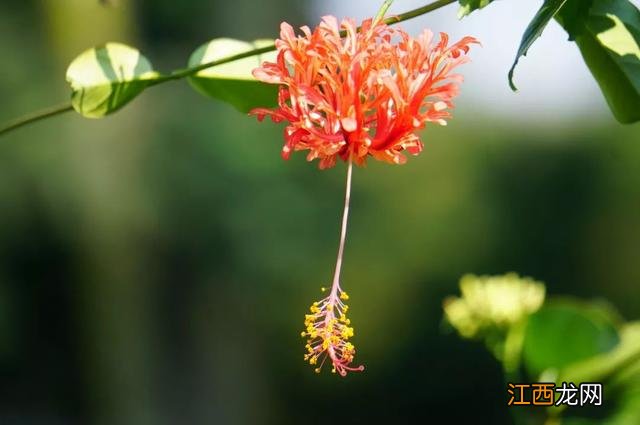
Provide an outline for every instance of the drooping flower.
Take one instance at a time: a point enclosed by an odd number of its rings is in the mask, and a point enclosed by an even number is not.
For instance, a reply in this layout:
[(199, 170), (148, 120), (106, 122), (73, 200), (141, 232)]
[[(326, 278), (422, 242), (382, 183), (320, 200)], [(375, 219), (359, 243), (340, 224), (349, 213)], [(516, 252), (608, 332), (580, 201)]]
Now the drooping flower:
[[(258, 108), (249, 112), (262, 120), (269, 115), (274, 122), (286, 122), (282, 155), (287, 160), (293, 151), (308, 150), (307, 160), (319, 159), (319, 167), (323, 169), (333, 167), (339, 157), (348, 163), (344, 206), (337, 261), (329, 295), (311, 306), (302, 336), (307, 338), (305, 358), (319, 373), (327, 359), (332, 363), (332, 371), (344, 376), (350, 371), (363, 371), (363, 366), (352, 367), (356, 348), (348, 340), (355, 334), (346, 315), (349, 307), (342, 302), (349, 297), (340, 287), (340, 276), (346, 236), (353, 164), (364, 165), (369, 157), (396, 164), (405, 163), (404, 151), (417, 155), (423, 146), (416, 132), (430, 122), (445, 125), (462, 77), (451, 72), (455, 67), (465, 62), (469, 46), (477, 41), (470, 36), (448, 46), (448, 36), (442, 32), (436, 43), (430, 31), (425, 31), (416, 39), (399, 29), (392, 29), (378, 18), (365, 20), (359, 30), (350, 18), (339, 23), (335, 17), (326, 16), (313, 32), (306, 26), (301, 28), (303, 34), (297, 37), (289, 23), (282, 23), (280, 39), (276, 40), (277, 61), (264, 63), (252, 73), (260, 81), (279, 85), (278, 107), (274, 109)], [(385, 2), (379, 15), (383, 14), (390, 2)]]
[(431, 32), (426, 30), (416, 38), (410, 37), (406, 32), (389, 26), (380, 20), (366, 19), (358, 32), (354, 20), (346, 19), (339, 23), (334, 16), (325, 16), (313, 32), (306, 26), (302, 27), (302, 36), (296, 36), (292, 27), (282, 22), (280, 37), (276, 42), (278, 53), (276, 63), (266, 62), (254, 71), (254, 76), (261, 81), (280, 85), (277, 109), (257, 108), (250, 112), (261, 120), (268, 115), (276, 122), (287, 121), (282, 157), (288, 159), (292, 151), (308, 150), (307, 160), (319, 159), (319, 167), (323, 169), (334, 166), (338, 157), (364, 165), (368, 156), (399, 165), (406, 161), (403, 151), (416, 155), (424, 148), (416, 132), (430, 122), (445, 125), (462, 77), (451, 72), (455, 67), (465, 62), (469, 46), (477, 41), (470, 36), (448, 46), (448, 36), (443, 32), (436, 43)]
[[(310, 314), (305, 315), (305, 329), (300, 335), (307, 338), (305, 360), (316, 366), (315, 370), (318, 374), (327, 359), (332, 363), (332, 372), (345, 376), (348, 371), (363, 371), (365, 366), (351, 367), (350, 365), (354, 358), (356, 348), (348, 341), (354, 334), (353, 328), (349, 326), (352, 322), (347, 318), (348, 306), (345, 302), (350, 297), (337, 285), (328, 296), (321, 300), (313, 303), (310, 308)], [(326, 287), (321, 289), (325, 291)]]

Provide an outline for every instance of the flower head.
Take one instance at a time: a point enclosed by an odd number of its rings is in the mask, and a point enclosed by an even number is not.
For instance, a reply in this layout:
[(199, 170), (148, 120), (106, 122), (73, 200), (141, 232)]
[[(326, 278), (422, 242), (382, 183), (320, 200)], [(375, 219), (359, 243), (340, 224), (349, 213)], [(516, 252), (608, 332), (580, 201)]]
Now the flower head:
[(318, 374), (328, 358), (332, 363), (332, 372), (345, 376), (348, 371), (364, 371), (364, 366), (353, 367), (349, 366), (355, 356), (355, 347), (348, 340), (354, 335), (354, 331), (347, 316), (348, 306), (344, 302), (350, 297), (338, 287), (336, 291), (332, 290), (330, 294), (320, 301), (313, 303), (310, 308), (310, 314), (305, 314), (305, 329), (300, 335), (307, 338), (306, 353), (303, 358), (312, 365), (316, 366), (315, 370)]
[(435, 42), (432, 32), (426, 30), (415, 39), (400, 29), (391, 28), (381, 21), (365, 20), (358, 32), (354, 20), (346, 19), (339, 23), (334, 16), (325, 16), (320, 24), (313, 32), (306, 26), (301, 28), (303, 35), (296, 36), (292, 27), (282, 22), (280, 37), (276, 42), (278, 53), (276, 63), (266, 62), (252, 73), (260, 81), (280, 85), (278, 107), (274, 110), (259, 108), (250, 111), (261, 120), (268, 114), (274, 122), (286, 121), (285, 144), (282, 150), (283, 158), (288, 159), (292, 151), (308, 150), (307, 160), (319, 159), (320, 169), (334, 166), (338, 157), (363, 165), (369, 155), (376, 159), (400, 165), (406, 161), (403, 150), (417, 155), (422, 149), (422, 144), (416, 133), (430, 121), (444, 126), (450, 115), (447, 109), (454, 107), (451, 100), (457, 94), (461, 76), (452, 73), (453, 68), (465, 62), (470, 43), (478, 43), (473, 37), (466, 37), (449, 46), (446, 33), (440, 33), (439, 41)]
[(545, 285), (530, 278), (520, 278), (515, 272), (500, 276), (481, 276), (467, 275), (463, 276), (460, 282), (462, 297), (451, 297), (446, 299), (444, 303), (445, 315), (448, 321), (463, 337), (470, 338), (476, 337), (492, 329), (504, 329), (518, 322), (527, 316), (537, 311), (543, 304), (545, 297)]

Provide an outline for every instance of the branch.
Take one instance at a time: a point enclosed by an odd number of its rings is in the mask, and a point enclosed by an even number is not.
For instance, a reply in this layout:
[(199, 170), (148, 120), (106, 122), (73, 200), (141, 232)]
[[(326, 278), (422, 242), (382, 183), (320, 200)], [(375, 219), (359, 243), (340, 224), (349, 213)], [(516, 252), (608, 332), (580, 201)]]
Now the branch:
[[(206, 63), (193, 67), (177, 70), (168, 75), (162, 76), (150, 82), (148, 86), (152, 86), (164, 83), (168, 81), (178, 80), (195, 74), (205, 69), (276, 50), (275, 43), (267, 46)], [(72, 103), (68, 102), (63, 104), (54, 106), (32, 113), (22, 116), (8, 123), (0, 128), (0, 137), (12, 131), (35, 122), (68, 112), (73, 110)], [(438, 0), (424, 6), (406, 12), (398, 15), (385, 18), (383, 22), (390, 25), (402, 22), (431, 12), (448, 5), (458, 0)], [(385, 1), (381, 10), (384, 13), (392, 1)]]
[(22, 127), (41, 120), (74, 110), (70, 102), (67, 102), (62, 104), (46, 108), (20, 117), (8, 123), (1, 128), (0, 129), (0, 136)]

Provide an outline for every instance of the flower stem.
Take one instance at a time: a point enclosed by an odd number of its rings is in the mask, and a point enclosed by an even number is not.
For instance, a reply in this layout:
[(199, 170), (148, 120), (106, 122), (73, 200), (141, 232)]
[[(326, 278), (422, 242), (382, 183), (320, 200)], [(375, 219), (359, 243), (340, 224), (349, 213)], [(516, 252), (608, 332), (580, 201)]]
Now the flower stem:
[(374, 25), (384, 18), (384, 16), (394, 0), (385, 0), (378, 12), (373, 21)]
[(347, 230), (351, 190), (352, 172), (353, 167), (351, 159), (348, 161), (346, 182), (343, 214), (339, 245), (334, 276), (330, 295), (330, 299), (337, 299), (340, 279), (340, 276), (345, 244)]
[[(202, 64), (193, 67), (177, 70), (167, 75), (161, 76), (149, 82), (149, 86), (153, 86), (167, 82), (181, 79), (195, 74), (205, 69), (253, 56), (269, 52), (276, 49), (275, 44), (273, 44), (245, 52)], [(1, 136), (28, 124), (70, 111), (74, 108), (68, 103), (48, 108), (37, 112), (22, 116), (8, 123), (0, 128), (0, 136)], [(448, 5), (458, 0), (437, 0), (426, 5), (401, 14), (386, 18), (382, 21), (387, 24), (394, 24), (408, 20), (431, 12)], [(385, 0), (381, 8), (376, 17), (376, 21), (382, 18), (393, 1), (394, 0)]]
[(390, 25), (412, 19), (419, 16), (426, 14), (453, 3), (457, 2), (459, 0), (438, 0), (433, 2), (426, 5), (401, 14), (394, 16), (389, 17), (384, 20), (385, 23)]

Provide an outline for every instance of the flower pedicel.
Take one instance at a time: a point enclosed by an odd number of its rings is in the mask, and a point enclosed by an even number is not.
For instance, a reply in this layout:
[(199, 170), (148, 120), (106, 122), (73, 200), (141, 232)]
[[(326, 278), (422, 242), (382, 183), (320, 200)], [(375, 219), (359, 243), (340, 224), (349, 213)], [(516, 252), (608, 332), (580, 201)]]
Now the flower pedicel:
[(260, 120), (269, 115), (274, 122), (286, 122), (282, 155), (287, 160), (293, 151), (307, 150), (307, 161), (319, 160), (320, 169), (332, 168), (339, 158), (348, 163), (345, 202), (339, 247), (334, 277), (327, 296), (311, 305), (302, 336), (307, 338), (305, 359), (319, 372), (326, 361), (331, 361), (333, 372), (345, 376), (348, 371), (363, 371), (363, 366), (352, 367), (356, 348), (348, 341), (354, 332), (347, 317), (348, 307), (344, 302), (349, 298), (340, 285), (340, 274), (346, 234), (353, 163), (363, 166), (369, 157), (394, 164), (406, 163), (405, 150), (414, 155), (421, 152), (423, 145), (416, 132), (430, 122), (445, 126), (462, 77), (451, 72), (455, 67), (467, 61), (466, 55), (470, 45), (477, 42), (473, 37), (466, 37), (448, 46), (448, 36), (441, 32), (437, 43), (428, 29), (414, 39), (401, 29), (391, 28), (381, 20), (365, 19), (359, 30), (351, 18), (339, 22), (334, 16), (326, 16), (313, 32), (306, 26), (301, 28), (302, 35), (296, 36), (292, 27), (282, 22), (280, 36), (276, 43), (278, 54), (276, 63), (266, 62), (252, 72), (259, 81), (279, 85), (278, 107), (274, 109), (256, 108), (250, 112)]

